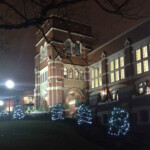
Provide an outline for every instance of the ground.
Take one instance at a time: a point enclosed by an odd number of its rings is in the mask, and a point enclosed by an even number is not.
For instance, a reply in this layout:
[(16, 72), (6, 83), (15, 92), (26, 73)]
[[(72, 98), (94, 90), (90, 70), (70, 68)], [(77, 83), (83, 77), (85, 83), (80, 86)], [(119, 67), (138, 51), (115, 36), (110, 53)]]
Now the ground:
[(82, 150), (86, 149), (86, 150), (90, 149), (99, 150), (105, 150), (105, 149), (96, 144), (93, 143), (88, 140), (79, 134), (74, 127), (68, 124), (62, 122), (42, 121), (37, 121), (33, 120), (35, 121), (1, 121), (0, 124), (0, 150), (3, 150), (8, 149), (15, 150), (19, 149), (24, 150), (36, 149), (34, 150), (40, 149), (45, 150), (43, 149), (60, 150), (64, 149), (67, 150)]
[(150, 150), (150, 126), (144, 126), (144, 130), (138, 127), (138, 129), (134, 127), (128, 134), (127, 136), (117, 137), (113, 137), (108, 135), (106, 129), (98, 124), (78, 126), (76, 120), (69, 119), (67, 120), (53, 122), (49, 120), (32, 120), (10, 121), (0, 121), (0, 150), (18, 150), (16, 149), (23, 150), (48, 150), (46, 149), (55, 150), (63, 150), (61, 149), (70, 150), (126, 150)]

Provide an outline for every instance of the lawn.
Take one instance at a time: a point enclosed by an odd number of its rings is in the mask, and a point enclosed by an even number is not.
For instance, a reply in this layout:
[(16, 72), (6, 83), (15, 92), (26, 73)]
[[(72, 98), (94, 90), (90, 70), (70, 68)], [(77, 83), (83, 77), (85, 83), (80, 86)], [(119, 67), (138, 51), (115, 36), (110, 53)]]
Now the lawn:
[(61, 149), (70, 150), (93, 150), (91, 149), (98, 150), (105, 150), (105, 149), (89, 141), (79, 134), (74, 127), (69, 124), (62, 122), (41, 121), (1, 121), (0, 124), (0, 150), (9, 150), (7, 149), (16, 150), (28, 150), (33, 149), (38, 150), (36, 149), (46, 150), (50, 149), (51, 150), (63, 150)]

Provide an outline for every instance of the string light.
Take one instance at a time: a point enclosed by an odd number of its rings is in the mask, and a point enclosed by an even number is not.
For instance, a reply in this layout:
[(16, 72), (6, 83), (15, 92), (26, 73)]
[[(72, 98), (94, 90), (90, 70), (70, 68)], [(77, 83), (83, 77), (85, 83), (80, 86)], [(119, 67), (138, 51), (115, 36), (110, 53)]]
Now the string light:
[(92, 118), (93, 114), (91, 109), (86, 105), (84, 104), (82, 104), (78, 107), (77, 112), (77, 121), (79, 125), (84, 123), (88, 124), (92, 124)]
[(56, 104), (53, 108), (52, 106), (51, 113), (51, 120), (55, 121), (56, 120), (64, 120), (64, 109), (62, 105), (63, 104)]
[(15, 120), (18, 120), (23, 119), (25, 115), (24, 114), (22, 110), (20, 105), (16, 105), (14, 108), (12, 117), (14, 121)]
[(109, 129), (108, 127), (108, 134), (118, 136), (122, 135), (126, 135), (129, 130), (130, 126), (129, 119), (129, 113), (125, 110), (121, 108), (117, 107), (114, 107), (112, 111), (111, 110), (111, 114), (108, 122)]
[(4, 110), (3, 109), (0, 113), (0, 119), (4, 120), (8, 119), (9, 114)]

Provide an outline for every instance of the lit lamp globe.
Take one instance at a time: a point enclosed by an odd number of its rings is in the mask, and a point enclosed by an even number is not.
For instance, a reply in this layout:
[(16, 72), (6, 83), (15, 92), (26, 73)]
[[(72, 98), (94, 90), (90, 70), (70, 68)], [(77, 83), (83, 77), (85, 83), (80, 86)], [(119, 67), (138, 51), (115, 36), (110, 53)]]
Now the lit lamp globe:
[(0, 100), (0, 106), (3, 106), (4, 104), (4, 102)]
[(7, 88), (12, 89), (14, 86), (14, 82), (11, 80), (6, 81), (6, 84), (5, 84)]

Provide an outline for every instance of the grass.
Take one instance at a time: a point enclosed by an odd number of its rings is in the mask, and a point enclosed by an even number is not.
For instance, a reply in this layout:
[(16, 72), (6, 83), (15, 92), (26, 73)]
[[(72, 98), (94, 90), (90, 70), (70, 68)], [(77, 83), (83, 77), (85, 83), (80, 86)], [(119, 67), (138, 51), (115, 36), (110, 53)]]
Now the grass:
[(16, 150), (18, 149), (23, 150), (29, 150), (33, 149), (38, 150), (38, 149), (47, 150), (47, 149), (54, 150), (63, 150), (61, 149), (70, 150), (92, 150), (90, 149), (99, 150), (105, 150), (104, 148), (89, 141), (78, 133), (74, 127), (66, 123), (62, 122), (41, 121), (1, 121), (0, 124), (0, 150), (9, 150), (7, 149)]

